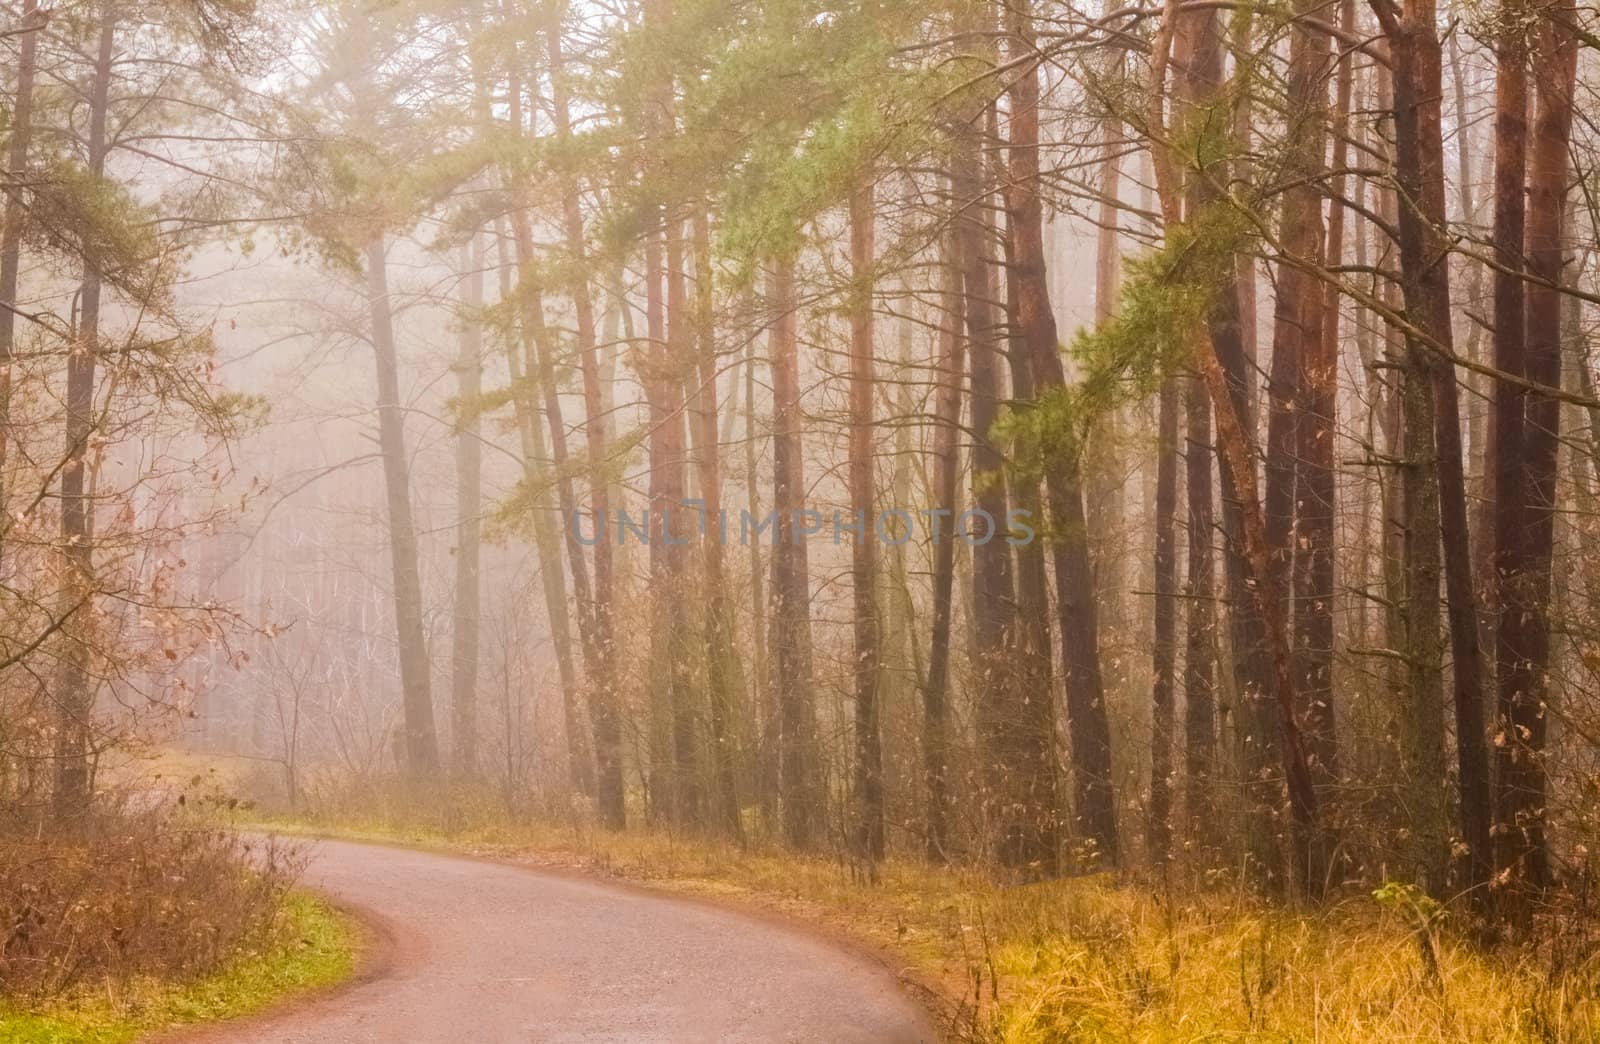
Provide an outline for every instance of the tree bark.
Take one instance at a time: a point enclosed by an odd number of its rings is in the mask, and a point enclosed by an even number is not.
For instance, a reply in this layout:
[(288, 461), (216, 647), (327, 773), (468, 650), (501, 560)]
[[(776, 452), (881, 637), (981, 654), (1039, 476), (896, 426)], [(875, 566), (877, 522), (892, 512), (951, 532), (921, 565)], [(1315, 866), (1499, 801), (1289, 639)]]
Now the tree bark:
[(649, 516), (651, 613), (650, 660), (651, 723), (649, 788), (652, 816), (668, 824), (696, 823), (700, 808), (693, 770), (693, 721), (688, 682), (688, 651), (684, 637), (684, 549), (689, 542), (685, 529), (683, 376), (679, 369), (685, 318), (681, 220), (664, 207), (646, 242), (646, 309), (649, 346), (642, 375), (649, 404)]
[[(1053, 745), (1057, 736), (1051, 641), (1049, 586), (1045, 540), (1033, 539), (1015, 545), (1017, 599), (1012, 682), (1017, 686), (1018, 710), (1030, 736), (1049, 736)], [(1007, 348), (1013, 401), (1018, 404), (1032, 403), (1038, 397), (1029, 346), (1018, 321), (1020, 280), (1009, 276), (1006, 283), (1008, 325)], [(1054, 853), (1059, 849), (1060, 791), (1056, 757), (1047, 760), (1032, 788), (1039, 806), (1035, 813), (1042, 835), (1038, 846), (1042, 854), (1037, 870), (1042, 874), (1054, 873), (1058, 868)], [(1039, 476), (1024, 473), (1014, 475), (1011, 486), (1015, 510), (1032, 522), (1045, 518)], [(1007, 272), (1015, 268), (1015, 236), (1006, 236)], [(1017, 452), (1024, 448), (1019, 434)]]
[[(1454, 369), (1445, 356), (1453, 353), (1446, 217), (1442, 123), (1442, 58), (1432, 0), (1410, 0), (1402, 13), (1386, 0), (1374, 0), (1374, 8), (1390, 41), (1393, 60), (1396, 181), (1400, 198), (1399, 230), (1403, 295), (1409, 320), (1432, 343), (1409, 342), (1407, 355), (1422, 352), (1415, 364), (1425, 366), (1431, 378), (1434, 450), (1452, 655), (1463, 834), (1470, 853), (1487, 850), (1488, 767), (1482, 716), (1482, 663), (1472, 571), (1457, 386)], [(1473, 878), (1482, 871), (1480, 861), (1471, 859)]]
[(1183, 687), (1185, 711), (1185, 813), (1188, 824), (1187, 836), (1202, 846), (1219, 836), (1211, 817), (1214, 811), (1212, 785), (1215, 769), (1217, 735), (1216, 694), (1216, 635), (1214, 525), (1210, 407), (1204, 382), (1191, 376), (1184, 380), (1185, 444), (1184, 453), (1187, 508), (1187, 600)]
[[(1291, 113), (1285, 146), (1290, 187), (1285, 191), (1279, 240), (1285, 260), (1277, 266), (1264, 492), (1265, 534), (1270, 554), (1265, 583), (1279, 612), (1290, 613), (1296, 500), (1313, 503), (1325, 516), (1308, 520), (1306, 528), (1328, 543), (1320, 547), (1302, 546), (1300, 552), (1324, 551), (1324, 561), (1312, 568), (1330, 571), (1332, 513), (1332, 395), (1335, 373), (1331, 362), (1316, 367), (1324, 353), (1323, 289), (1308, 269), (1323, 265), (1324, 233), (1318, 183), (1325, 173), (1328, 43), (1327, 34), (1303, 22), (1320, 9), (1313, 2), (1296, 4), (1297, 23), (1291, 36), (1286, 99)], [(1319, 895), (1327, 873), (1327, 846), (1320, 837), (1304, 834), (1293, 839), (1293, 860), (1301, 889)], [(1309, 735), (1305, 757), (1315, 765), (1317, 708), (1304, 693), (1293, 690), (1293, 675), (1288, 696), (1294, 715), (1306, 715)], [(1296, 489), (1296, 461), (1300, 447), (1314, 453), (1298, 470), (1321, 486), (1308, 499)], [(1288, 618), (1268, 621), (1269, 630), (1291, 631)]]
[[(100, 325), (103, 278), (98, 255), (91, 249), (84, 252), (77, 338), (67, 359), (65, 452), (60, 481), (61, 511), (60, 522), (66, 569), (61, 617), (77, 617), (67, 629), (58, 694), (54, 804), (55, 817), (64, 824), (80, 820), (90, 811), (93, 787), (90, 765), (94, 700), (89, 664), (94, 637), (90, 630), (88, 605), (96, 589), (93, 553), (93, 503), (85, 489), (85, 460), (95, 428), (94, 399), (97, 363), (102, 350)], [(103, 178), (108, 147), (107, 131), (117, 16), (113, 2), (101, 4), (94, 75), (90, 92), (87, 155), (89, 171), (96, 179)]]
[[(1215, 451), (1222, 495), (1225, 579), (1234, 661), (1234, 707), (1232, 713), (1248, 814), (1246, 870), (1259, 886), (1280, 887), (1277, 812), (1280, 800), (1271, 778), (1278, 745), (1271, 699), (1273, 673), (1260, 590), (1254, 582), (1246, 538), (1246, 504), (1257, 496), (1252, 472), (1247, 489), (1242, 489), (1232, 468), (1237, 459), (1223, 443), (1225, 403), (1207, 403), (1205, 409), (1217, 418)], [(1253, 259), (1242, 256), (1232, 272), (1226, 274), (1194, 350), (1211, 354), (1220, 368), (1253, 468), (1256, 422)], [(1222, 92), (1223, 35), (1220, 17), (1211, 12), (1194, 15), (1192, 52), (1182, 87), (1184, 102), (1200, 108), (1216, 104)], [(1218, 182), (1230, 174), (1220, 162), (1197, 166), (1185, 197), (1190, 219), (1219, 202)], [(1236, 10), (1231, 28), (1236, 48), (1249, 46), (1250, 13)], [(1201, 357), (1199, 382), (1214, 395), (1205, 359)], [(1177, 199), (1162, 204), (1176, 221)], [(1236, 121), (1234, 132), (1239, 141), (1249, 128)], [(1243, 178), (1247, 172), (1236, 168), (1231, 176)], [(1240, 103), (1238, 118), (1242, 120), (1247, 103)], [(1175, 196), (1176, 187), (1162, 194)]]
[[(990, 239), (994, 231), (986, 213), (993, 199), (981, 163), (979, 132), (975, 122), (958, 128), (955, 189), (961, 209), (955, 220), (961, 246), (972, 438), (972, 493), (975, 511), (997, 521), (1006, 518), (1007, 502), (1003, 457), (990, 434), (998, 416), (998, 365), (1001, 320), (993, 307), (997, 297)], [(1012, 683), (1007, 652), (1011, 639), (1014, 602), (1010, 549), (1003, 541), (991, 540), (972, 546), (974, 665), (980, 687), (976, 714), (981, 766), (979, 774), (980, 801), (987, 837), (1002, 865), (1022, 865), (1025, 827), (1018, 819), (1024, 809), (1009, 791), (1018, 774), (1006, 747), (1010, 734), (1018, 725), (1011, 699)]]
[[(591, 513), (596, 539), (593, 550), (593, 585), (590, 618), (594, 658), (588, 667), (588, 698), (595, 761), (596, 795), (602, 821), (615, 830), (626, 825), (614, 626), (614, 576), (611, 541), (606, 535), (610, 509), (610, 480), (607, 470), (609, 415), (603, 403), (593, 301), (588, 273), (579, 179), (575, 171), (566, 171), (563, 181), (562, 224), (569, 263), (575, 273), (569, 283), (576, 323), (585, 410), (585, 428)], [(551, 82), (552, 119), (557, 140), (569, 144), (572, 140), (569, 98), (561, 39), (562, 23), (558, 15), (545, 30)], [(577, 525), (575, 516), (566, 524)]]
[[(541, 362), (548, 357), (541, 288), (534, 277), (534, 248), (528, 212), (521, 199), (513, 199), (510, 218), (516, 265), (517, 335), (506, 344), (512, 399), (523, 453), (524, 483), (532, 502), (532, 527), (561, 690), (563, 725), (568, 751), (568, 778), (575, 792), (586, 795), (593, 792), (593, 774), (580, 712), (581, 696), (571, 634), (571, 621), (561, 547), (564, 542), (570, 560), (578, 537), (570, 522), (571, 490), (568, 484), (563, 498), (555, 461), (539, 423), (535, 391), (543, 383), (546, 405), (554, 391), (553, 382), (540, 381)], [(520, 131), (524, 126), (521, 86), (514, 75), (509, 86), (509, 122)], [(579, 595), (580, 642), (584, 641), (583, 607), (587, 599)], [(502, 299), (509, 299), (511, 291), (502, 265)], [(564, 441), (565, 425), (557, 418), (549, 422), (552, 433), (559, 427)], [(549, 502), (553, 486), (558, 494), (554, 508)], [(561, 460), (566, 456), (563, 440)]]
[(693, 322), (687, 295), (685, 222), (677, 207), (669, 203), (665, 236), (667, 341), (656, 361), (663, 400), (663, 423), (659, 428), (668, 439), (665, 457), (667, 468), (658, 503), (671, 513), (659, 521), (663, 539), (662, 552), (671, 576), (668, 587), (678, 604), (666, 618), (668, 643), (672, 651), (667, 667), (670, 688), (673, 806), (677, 820), (688, 825), (701, 825), (707, 804), (700, 766), (698, 737), (701, 715), (693, 682), (692, 652), (687, 601), (690, 595), (688, 546), (694, 542), (690, 530), (691, 509), (685, 506), (689, 481), (687, 444), (685, 379), (692, 370), (685, 365), (693, 351)]
[[(1248, 370), (1238, 316), (1239, 298), (1235, 287), (1220, 287), (1208, 320), (1210, 343), (1193, 338), (1194, 360), (1206, 383), (1216, 415), (1219, 453), (1225, 486), (1232, 495), (1239, 551), (1235, 614), (1252, 610), (1261, 623), (1267, 660), (1262, 676), (1270, 679), (1270, 692), (1279, 720), (1282, 760), (1294, 829), (1291, 850), (1295, 856), (1294, 879), (1312, 891), (1322, 883), (1307, 872), (1318, 822), (1316, 795), (1311, 779), (1295, 705), (1292, 654), (1285, 612), (1273, 576), (1272, 552), (1256, 478), (1254, 436), (1242, 419), (1250, 417)], [(1220, 70), (1220, 37), (1213, 22), (1203, 23), (1196, 36), (1190, 76), (1195, 100), (1210, 98)], [(1151, 125), (1163, 129), (1166, 68), (1179, 26), (1176, 2), (1169, 4), (1154, 47), (1156, 59), (1152, 73)], [(1261, 792), (1253, 800), (1256, 807), (1267, 811), (1266, 788), (1270, 785), (1262, 758), (1268, 735), (1261, 722), (1244, 721), (1247, 785)], [(1156, 168), (1164, 217), (1171, 226), (1182, 220), (1177, 173), (1172, 155), (1157, 149)], [(1259, 823), (1251, 830), (1254, 872), (1271, 884), (1272, 844)], [(1192, 219), (1213, 202), (1210, 177), (1197, 177)], [(1247, 645), (1236, 656), (1251, 656)], [(1240, 698), (1250, 701), (1248, 687)]]
[[(775, 625), (763, 576), (761, 541), (756, 539), (745, 541), (741, 532), (741, 541), (748, 544), (752, 619), (751, 636), (754, 655), (751, 674), (757, 695), (757, 792), (764, 826), (773, 833), (778, 832), (781, 794), (780, 741), (780, 717), (769, 653), (768, 636)], [(751, 335), (746, 349), (744, 418), (745, 474), (748, 513), (751, 518), (761, 519), (756, 416), (756, 382), (757, 338)]]
[(456, 365), (458, 409), (466, 419), (457, 426), (455, 454), (456, 478), (455, 577), (452, 636), (452, 762), (457, 777), (469, 780), (477, 775), (477, 695), (481, 604), (480, 581), (482, 493), (482, 457), (480, 409), (483, 343), (481, 317), (485, 294), (484, 278), (485, 252), (481, 234), (474, 230), (468, 247), (462, 253), (466, 265), (464, 307)]
[(1435, 783), (1445, 777), (1443, 674), (1443, 645), (1440, 625), (1441, 517), (1440, 492), (1434, 462), (1437, 456), (1433, 412), (1438, 409), (1430, 382), (1430, 357), (1426, 349), (1411, 343), (1406, 354), (1400, 389), (1403, 429), (1401, 473), (1401, 554), (1404, 595), (1400, 610), (1405, 640), (1402, 650), (1408, 676), (1402, 698), (1401, 771), (1407, 799), (1408, 876), (1414, 873), (1431, 895), (1442, 895), (1447, 841), (1444, 793)]
[(960, 467), (958, 432), (960, 427), (964, 339), (962, 335), (962, 236), (952, 231), (944, 237), (943, 287), (940, 296), (940, 321), (933, 452), (934, 465), (932, 517), (947, 520), (938, 537), (933, 539), (933, 584), (928, 676), (923, 691), (923, 775), (928, 794), (926, 852), (931, 862), (944, 863), (950, 860), (949, 826), (953, 811), (949, 775), (950, 732), (949, 689), (950, 648), (956, 537), (951, 522), (956, 517)]
[(1168, 376), (1162, 383), (1158, 401), (1155, 519), (1152, 675), (1151, 755), (1147, 841), (1150, 859), (1163, 866), (1171, 856), (1171, 786), (1174, 721), (1174, 682), (1176, 647), (1176, 553), (1175, 520), (1177, 492), (1177, 447), (1178, 377)]
[(773, 264), (771, 302), (774, 315), (771, 337), (771, 359), (774, 406), (774, 510), (776, 514), (776, 540), (772, 555), (773, 622), (771, 643), (772, 684), (779, 710), (781, 803), (785, 840), (791, 847), (804, 850), (814, 844), (821, 808), (821, 788), (817, 773), (815, 708), (813, 703), (808, 560), (805, 535), (800, 524), (805, 492), (793, 260), (785, 257)]
[[(1299, 696), (1305, 714), (1309, 756), (1317, 785), (1327, 788), (1337, 780), (1337, 738), (1333, 680), (1334, 658), (1335, 540), (1336, 500), (1335, 444), (1337, 435), (1340, 297), (1335, 287), (1308, 280), (1307, 293), (1321, 295), (1318, 329), (1304, 331), (1298, 413), (1294, 582), (1295, 646), (1297, 651)], [(1345, 168), (1348, 161), (1347, 125), (1353, 85), (1353, 63), (1348, 53), (1338, 59), (1335, 109), (1333, 116), (1333, 171), (1326, 244), (1323, 251), (1327, 268), (1338, 269), (1343, 259)], [(1353, 33), (1355, 0), (1340, 0), (1341, 27)]]
[[(1120, 431), (1123, 421), (1115, 407), (1094, 421), (1087, 437), (1084, 469), (1088, 480), (1086, 510), (1099, 617), (1106, 634), (1121, 634), (1127, 627), (1123, 554), (1127, 530), (1123, 500), (1126, 469)], [(1097, 324), (1115, 314), (1120, 286), (1121, 264), (1119, 226), (1121, 211), (1118, 193), (1121, 174), (1122, 123), (1115, 115), (1109, 114), (1100, 122), (1101, 156), (1098, 162), (1095, 211), (1096, 239), (1094, 297), (1094, 314)], [(1119, 73), (1124, 61), (1122, 49), (1116, 49), (1108, 62), (1108, 75)]]
[[(1560, 403), (1548, 393), (1523, 391), (1519, 460), (1502, 462), (1496, 471), (1497, 482), (1513, 469), (1521, 472), (1513, 487), (1498, 486), (1497, 566), (1502, 579), (1499, 625), (1499, 712), (1497, 758), (1500, 774), (1497, 826), (1496, 879), (1504, 881), (1502, 915), (1509, 925), (1523, 931), (1531, 924), (1533, 898), (1550, 880), (1545, 842), (1546, 796), (1545, 744), (1549, 693), (1551, 600)], [(1548, 14), (1538, 21), (1533, 57), (1538, 100), (1529, 166), (1525, 240), (1526, 269), (1531, 279), (1525, 290), (1524, 333), (1518, 356), (1500, 367), (1545, 387), (1558, 388), (1561, 382), (1561, 283), (1568, 154), (1572, 127), (1577, 45), (1568, 27), (1577, 16), (1570, 4), (1563, 4), (1560, 15)]]
[(874, 236), (873, 191), (869, 180), (851, 190), (848, 210), (851, 281), (847, 306), (850, 328), (848, 483), (851, 507), (858, 529), (853, 536), (851, 569), (854, 605), (854, 659), (855, 733), (853, 850), (857, 858), (874, 867), (884, 857), (884, 806), (880, 694), (882, 672), (878, 609), (875, 603), (877, 541), (874, 516), (873, 445), (874, 344), (872, 306)]
[[(36, 75), (38, 38), (47, 18), (39, 10), (37, 0), (23, 0), (20, 16), (15, 93), (11, 115), (7, 170), (18, 183), (7, 188), (0, 237), (0, 519), (10, 518), (4, 509), (6, 496), (2, 475), (8, 455), (10, 404), (16, 315), (11, 309), (17, 304), (22, 238), (28, 212), (25, 197), (33, 123), (33, 98)], [(0, 521), (0, 541), (4, 538), (8, 523)]]
[(416, 530), (412, 512), (409, 459), (404, 435), (404, 412), (400, 402), (398, 361), (388, 286), (385, 243), (381, 233), (368, 242), (366, 252), (369, 305), (378, 390), (379, 438), (385, 481), (398, 648), (400, 662), (407, 770), (413, 781), (421, 781), (435, 774), (439, 763), (425, 631)]
[(695, 288), (695, 324), (699, 384), (695, 398), (696, 452), (703, 513), (702, 555), (704, 564), (706, 669), (711, 731), (713, 780), (713, 819), (718, 829), (730, 838), (742, 842), (743, 832), (735, 775), (736, 747), (732, 726), (735, 709), (734, 685), (730, 675), (734, 660), (723, 548), (724, 533), (720, 442), (718, 428), (718, 373), (713, 308), (713, 277), (709, 222), (703, 210), (697, 212), (692, 226), (696, 259)]
[[(1116, 866), (1120, 859), (1110, 731), (1101, 668), (1093, 576), (1090, 562), (1077, 446), (1067, 458), (1047, 463), (1046, 487), (1056, 543), (1053, 552), (1063, 650), (1062, 661), (1067, 697), (1067, 731), (1072, 755), (1075, 816), (1105, 865)], [(1026, 342), (1034, 377), (1042, 394), (1057, 393), (1066, 386), (1054, 318), (1048, 298), (1042, 238), (1042, 206), (1039, 195), (1038, 67), (1035, 63), (1019, 71), (1010, 83), (1009, 180), (1005, 189), (1009, 226), (1013, 241), (1013, 277), (1017, 282), (1017, 323)], [(1023, 0), (1006, 8), (1012, 59), (1025, 60), (1037, 53), (1031, 6)], [(1029, 736), (1030, 744), (1052, 742), (1049, 737)]]

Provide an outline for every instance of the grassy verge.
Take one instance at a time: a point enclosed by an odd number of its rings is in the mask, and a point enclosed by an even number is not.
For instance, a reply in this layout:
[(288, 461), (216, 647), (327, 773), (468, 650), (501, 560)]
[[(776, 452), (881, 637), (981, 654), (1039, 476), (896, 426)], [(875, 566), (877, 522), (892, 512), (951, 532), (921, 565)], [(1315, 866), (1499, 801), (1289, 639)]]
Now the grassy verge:
[(974, 874), (891, 861), (876, 884), (865, 883), (845, 864), (659, 835), (502, 823), (416, 825), (348, 820), (272, 824), (280, 827), (431, 847), (541, 866), (577, 869), (795, 916), (879, 949), (928, 990), (956, 1040), (1025, 1044), (1040, 1042), (1457, 1042), (1479, 1044), (1600, 1040), (1600, 974), (1594, 961), (1552, 951), (1486, 954), (1453, 938), (1448, 921), (1418, 916), (1403, 894), (1384, 904), (1365, 894), (1312, 912), (1271, 908), (1241, 896), (1198, 893), (1167, 897), (1101, 875), (1006, 889)]
[(144, 982), (110, 996), (86, 992), (37, 1010), (18, 1010), (0, 1001), (0, 1044), (121, 1044), (152, 1032), (186, 1024), (231, 1018), (256, 1012), (292, 993), (330, 986), (348, 978), (354, 970), (356, 953), (354, 925), (344, 916), (314, 896), (294, 892), (285, 903), (282, 928), (268, 948), (242, 955), (220, 973), (191, 983)]

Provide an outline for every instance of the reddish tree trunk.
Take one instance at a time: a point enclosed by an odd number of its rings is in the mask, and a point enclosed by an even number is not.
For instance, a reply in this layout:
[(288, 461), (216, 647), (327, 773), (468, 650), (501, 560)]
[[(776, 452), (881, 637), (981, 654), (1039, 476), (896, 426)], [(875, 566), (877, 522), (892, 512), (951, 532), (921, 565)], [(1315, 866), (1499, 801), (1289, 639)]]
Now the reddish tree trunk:
[(807, 547), (799, 513), (804, 509), (804, 464), (802, 452), (798, 349), (796, 332), (793, 260), (784, 258), (773, 266), (771, 304), (774, 314), (771, 337), (771, 359), (774, 408), (773, 429), (774, 507), (777, 531), (772, 556), (773, 619), (770, 651), (779, 722), (781, 803), (785, 839), (792, 848), (807, 848), (813, 844), (820, 812), (820, 782), (816, 777), (816, 719), (812, 693), (812, 660)]
[[(1305, 331), (1298, 403), (1295, 551), (1295, 625), (1300, 703), (1304, 708), (1309, 752), (1317, 782), (1325, 787), (1337, 777), (1336, 713), (1333, 701), (1336, 481), (1334, 452), (1337, 428), (1339, 341), (1339, 296), (1335, 288), (1312, 281), (1305, 291), (1321, 296), (1318, 329)], [(1352, 91), (1352, 60), (1347, 53), (1338, 63), (1334, 125), (1332, 196), (1325, 253), (1328, 268), (1342, 265), (1345, 177), (1341, 172), (1348, 159), (1347, 125)], [(1353, 31), (1355, 1), (1342, 0), (1340, 18), (1345, 31)]]
[[(1067, 457), (1047, 465), (1046, 488), (1056, 543), (1053, 552), (1063, 649), (1062, 664), (1067, 695), (1067, 730), (1072, 759), (1075, 817), (1108, 866), (1120, 861), (1110, 732), (1100, 660), (1093, 573), (1090, 565), (1081, 480), (1081, 464), (1075, 447)], [(1006, 199), (1013, 250), (1013, 277), (1017, 282), (1017, 319), (1041, 394), (1051, 394), (1066, 385), (1055, 323), (1048, 296), (1042, 236), (1042, 207), (1039, 195), (1038, 66), (1032, 65), (1016, 72), (1009, 89), (1011, 110)], [(1009, 38), (1017, 60), (1037, 53), (1030, 4), (1024, 0), (1007, 7)], [(1029, 737), (1029, 743), (1043, 743), (1047, 737)]]
[[(596, 795), (602, 820), (613, 830), (625, 826), (621, 739), (615, 659), (612, 545), (606, 534), (609, 517), (608, 478), (606, 471), (608, 419), (602, 400), (593, 300), (586, 268), (586, 249), (578, 175), (568, 170), (563, 180), (562, 223), (569, 263), (575, 273), (570, 286), (575, 316), (585, 409), (586, 456), (589, 467), (590, 505), (596, 539), (593, 549), (593, 585), (590, 622), (595, 660), (588, 665), (588, 692), (596, 776)], [(558, 17), (546, 29), (554, 129), (558, 141), (570, 142), (572, 136), (565, 64), (561, 44), (562, 25)], [(577, 525), (577, 518), (568, 518), (567, 525)]]
[[(1544, 760), (1550, 661), (1550, 619), (1560, 404), (1552, 395), (1525, 390), (1522, 401), (1518, 482), (1510, 489), (1498, 486), (1497, 566), (1502, 580), (1499, 627), (1499, 742), (1496, 747), (1500, 776), (1496, 865), (1505, 882), (1503, 910), (1506, 920), (1520, 929), (1530, 924), (1532, 896), (1549, 881), (1544, 832), (1547, 799)], [(1538, 25), (1533, 65), (1537, 86), (1536, 120), (1529, 166), (1525, 242), (1527, 284), (1520, 358), (1498, 361), (1503, 368), (1543, 387), (1558, 388), (1561, 380), (1561, 297), (1562, 243), (1577, 44), (1563, 23), (1576, 17), (1567, 4), (1562, 15), (1545, 16)], [(1497, 481), (1514, 469), (1499, 446), (1503, 464), (1496, 469)], [(1498, 349), (1501, 319), (1496, 315)]]
[[(1327, 104), (1326, 79), (1329, 54), (1327, 35), (1298, 22), (1290, 42), (1287, 100), (1293, 113), (1287, 150), (1290, 187), (1284, 195), (1280, 243), (1285, 260), (1277, 266), (1264, 496), (1266, 538), (1271, 554), (1266, 582), (1281, 613), (1289, 612), (1298, 448), (1311, 447), (1313, 454), (1302, 469), (1323, 487), (1311, 497), (1326, 496), (1326, 529), (1332, 537), (1331, 415), (1334, 366), (1321, 360), (1324, 353), (1323, 290), (1310, 270), (1322, 265), (1324, 252), (1321, 201), (1317, 183), (1324, 173)], [(1327, 873), (1325, 847), (1319, 838), (1302, 834), (1293, 839), (1293, 855), (1299, 885), (1312, 894), (1319, 893)], [(1315, 721), (1315, 710), (1304, 693), (1290, 692), (1294, 713)], [(1295, 9), (1302, 20), (1318, 8), (1301, 4)], [(1288, 619), (1268, 621), (1269, 629), (1289, 629)], [(1323, 519), (1316, 519), (1307, 526), (1322, 537)], [(1320, 459), (1326, 457), (1329, 466), (1318, 475)], [(1315, 756), (1314, 739), (1305, 753), (1308, 759)], [(1331, 556), (1331, 538), (1320, 550)], [(1296, 403), (1316, 411), (1308, 416)], [(1317, 550), (1303, 545), (1302, 552)]]
[(1442, 120), (1442, 58), (1432, 0), (1412, 0), (1401, 15), (1387, 0), (1373, 0), (1393, 55), (1396, 180), (1403, 203), (1399, 217), (1402, 286), (1408, 318), (1432, 344), (1422, 345), (1431, 383), (1440, 526), (1452, 652), (1462, 819), (1474, 884), (1485, 867), (1476, 854), (1488, 850), (1489, 762), (1484, 744), (1482, 670), (1467, 515), (1458, 394), (1454, 369), (1445, 356), (1453, 353), (1445, 198)]

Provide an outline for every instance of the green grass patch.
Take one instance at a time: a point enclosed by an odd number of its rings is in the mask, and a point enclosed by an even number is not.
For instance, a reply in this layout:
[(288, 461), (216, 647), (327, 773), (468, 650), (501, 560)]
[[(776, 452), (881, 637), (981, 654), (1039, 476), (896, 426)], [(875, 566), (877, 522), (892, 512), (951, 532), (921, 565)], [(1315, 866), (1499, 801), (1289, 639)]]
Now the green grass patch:
[(146, 1034), (181, 1025), (234, 1018), (256, 1012), (289, 995), (334, 985), (348, 978), (354, 971), (357, 953), (355, 926), (348, 918), (315, 896), (295, 891), (285, 902), (277, 932), (258, 951), (242, 953), (222, 972), (190, 983), (169, 983), (146, 980), (108, 994), (85, 991), (34, 1010), (19, 1009), (0, 1000), (0, 1044), (123, 1044)]

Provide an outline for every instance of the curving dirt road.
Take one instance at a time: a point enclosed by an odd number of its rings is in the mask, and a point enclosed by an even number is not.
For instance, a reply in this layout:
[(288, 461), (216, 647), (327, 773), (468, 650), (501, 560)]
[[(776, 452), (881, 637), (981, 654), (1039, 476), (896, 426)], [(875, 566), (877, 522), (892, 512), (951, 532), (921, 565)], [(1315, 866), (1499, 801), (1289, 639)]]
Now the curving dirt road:
[(883, 967), (797, 930), (696, 902), (521, 868), (394, 848), (322, 840), (313, 845), (305, 882), (362, 911), (373, 911), (384, 935), (371, 977), (353, 987), (266, 1018), (182, 1036), (183, 1041), (222, 1044), (561, 1044), (818, 1042), (822, 1044), (910, 1044), (937, 1040), (926, 1019)]

